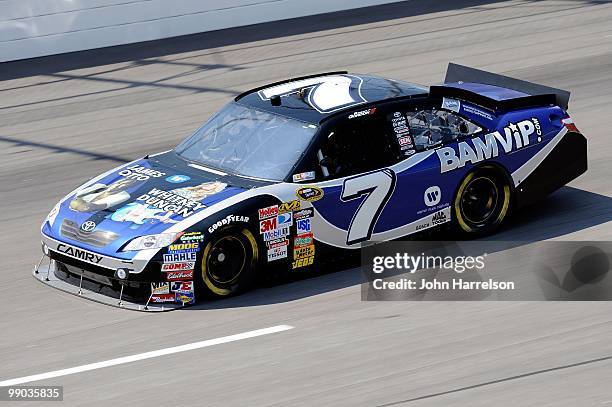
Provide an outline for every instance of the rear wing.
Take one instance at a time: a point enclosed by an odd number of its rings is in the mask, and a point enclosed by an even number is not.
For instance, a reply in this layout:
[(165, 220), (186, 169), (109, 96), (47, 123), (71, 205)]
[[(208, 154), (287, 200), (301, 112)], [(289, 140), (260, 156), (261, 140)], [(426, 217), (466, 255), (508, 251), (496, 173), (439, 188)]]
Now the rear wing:
[[(444, 85), (435, 85), (430, 87), (430, 94), (434, 96), (444, 96), (460, 98), (496, 110), (553, 104), (567, 110), (571, 92), (516, 79), (452, 63), (448, 64)], [(507, 98), (494, 98), (474, 91), (461, 86), (462, 83), (469, 83), (490, 85), (513, 90), (525, 94)]]

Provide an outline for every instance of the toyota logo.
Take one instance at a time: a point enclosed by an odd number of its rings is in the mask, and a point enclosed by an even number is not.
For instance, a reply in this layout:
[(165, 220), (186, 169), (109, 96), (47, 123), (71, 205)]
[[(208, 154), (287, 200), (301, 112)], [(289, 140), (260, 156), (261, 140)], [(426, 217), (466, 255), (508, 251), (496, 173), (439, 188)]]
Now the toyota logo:
[(93, 231), (96, 227), (96, 223), (92, 221), (86, 221), (80, 226), (81, 230), (85, 232), (89, 232)]

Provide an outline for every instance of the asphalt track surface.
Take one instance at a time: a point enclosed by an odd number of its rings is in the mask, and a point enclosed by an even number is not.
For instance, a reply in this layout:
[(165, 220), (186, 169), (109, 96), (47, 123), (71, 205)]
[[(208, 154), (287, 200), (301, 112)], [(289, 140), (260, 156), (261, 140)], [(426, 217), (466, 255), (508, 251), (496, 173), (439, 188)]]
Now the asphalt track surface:
[(35, 281), (29, 273), (40, 255), (39, 225), (53, 204), (77, 185), (120, 163), (172, 147), (239, 91), (286, 77), (340, 69), (375, 74), (427, 84), (442, 81), (448, 60), (573, 91), (569, 111), (589, 141), (589, 171), (540, 205), (518, 214), (497, 237), (509, 240), (609, 240), (612, 233), (611, 135), (609, 120), (612, 114), (612, 4), (598, 1), (427, 2), (416, 1), (126, 47), (0, 65), (0, 261), (0, 381), (283, 325), (294, 329), (29, 383), (64, 385), (66, 405), (332, 406), (612, 406), (612, 303), (472, 302), (360, 302), (359, 275), (354, 269), (274, 287), (262, 288), (236, 298), (207, 304), (190, 309), (155, 315), (116, 309), (55, 291)]

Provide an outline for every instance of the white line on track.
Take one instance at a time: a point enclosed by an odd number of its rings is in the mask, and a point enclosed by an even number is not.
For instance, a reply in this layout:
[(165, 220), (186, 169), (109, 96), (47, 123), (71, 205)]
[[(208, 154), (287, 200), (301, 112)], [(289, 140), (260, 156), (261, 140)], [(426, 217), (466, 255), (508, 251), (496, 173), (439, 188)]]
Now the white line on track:
[(176, 346), (138, 354), (103, 361), (39, 374), (1, 381), (0, 386), (10, 386), (37, 381), (84, 372), (133, 362), (187, 351), (226, 343), (261, 336), (286, 331), (294, 328), (288, 325), (279, 325), (272, 327), (250, 331), (238, 334)]

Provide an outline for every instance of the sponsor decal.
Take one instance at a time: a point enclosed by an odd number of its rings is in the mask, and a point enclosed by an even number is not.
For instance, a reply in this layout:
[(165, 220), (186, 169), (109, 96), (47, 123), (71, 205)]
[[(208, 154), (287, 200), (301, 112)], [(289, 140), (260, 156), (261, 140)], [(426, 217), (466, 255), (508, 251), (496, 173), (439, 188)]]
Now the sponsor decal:
[(58, 251), (72, 257), (91, 263), (98, 264), (104, 257), (84, 250), (65, 245), (66, 244), (60, 244), (56, 247)]
[(314, 261), (314, 256), (311, 256), (306, 258), (295, 260), (292, 263), (292, 269), (295, 269), (312, 265)]
[(438, 212), (436, 212), (432, 217), (432, 224), (435, 225), (447, 222), (447, 218), (445, 213), (442, 211)]
[(314, 256), (315, 252), (315, 246), (313, 245), (308, 245), (310, 246), (306, 246), (295, 248), (294, 247), (294, 251), (293, 256), (294, 260), (301, 259), (309, 257)]
[(69, 204), (70, 209), (79, 212), (93, 212), (107, 209), (114, 206), (119, 205), (129, 200), (131, 196), (127, 189), (138, 184), (136, 180), (122, 178), (108, 185), (100, 183), (95, 184), (82, 189), (76, 192), (74, 197)]
[(135, 199), (143, 202), (151, 208), (156, 208), (164, 212), (168, 212), (172, 215), (176, 214), (185, 218), (191, 215), (200, 209), (204, 208), (206, 206), (201, 203), (171, 192), (153, 188), (146, 194), (142, 195)]
[(190, 243), (184, 243), (172, 244), (168, 246), (167, 254), (182, 253), (197, 252), (199, 249), (199, 243), (197, 242), (194, 242)]
[(192, 270), (184, 270), (180, 271), (170, 271), (166, 273), (166, 280), (169, 281), (174, 281), (191, 280), (193, 279), (194, 271)]
[[(533, 122), (535, 129), (535, 131), (538, 136), (542, 136), (542, 132), (539, 120), (537, 118), (533, 118), (532, 116), (531, 121)], [(541, 139), (542, 138), (538, 137), (538, 141), (541, 141)]]
[(182, 305), (189, 304), (194, 304), (195, 302), (195, 296), (193, 292), (189, 293), (185, 292), (176, 292), (175, 295), (175, 301), (184, 304)]
[(208, 228), (209, 233), (212, 233), (219, 228), (223, 226), (228, 225), (235, 222), (249, 222), (249, 217), (245, 216), (228, 215), (224, 218), (218, 221), (212, 225)]
[(429, 228), (431, 223), (427, 222), (426, 223), (418, 224), (415, 229), (417, 231)]
[(266, 243), (268, 248), (273, 249), (271, 248), (276, 248), (282, 246), (288, 246), (289, 242), (290, 241), (286, 238), (280, 238), (282, 239), (277, 239), (267, 242)]
[(176, 282), (167, 283), (170, 284), (170, 289), (172, 292), (187, 293), (193, 293), (193, 281), (174, 281)]
[(296, 190), (296, 196), (302, 200), (314, 202), (322, 198), (325, 192), (320, 188), (315, 186), (309, 186), (307, 187), (303, 187)]
[(161, 269), (162, 272), (175, 271), (193, 270), (195, 266), (195, 262), (177, 262), (175, 263), (166, 263), (162, 264)]
[(185, 252), (185, 253), (163, 254), (163, 262), (165, 263), (188, 262), (195, 262), (197, 257), (197, 252)]
[(87, 221), (83, 223), (82, 223), (80, 227), (81, 230), (85, 232), (92, 232), (96, 227), (97, 226), (95, 222), (91, 221)]
[(485, 160), (499, 156), (500, 147), (506, 153), (526, 147), (531, 143), (529, 136), (536, 132), (536, 123), (531, 119), (521, 121), (515, 124), (511, 122), (500, 131), (495, 131), (479, 137), (475, 137), (471, 139), (473, 146), (464, 141), (459, 142), (456, 147), (443, 147), (436, 150), (441, 166), (441, 173), (443, 173), (463, 167), (468, 163), (474, 164)]
[(310, 218), (306, 218), (304, 219), (296, 220), (296, 233), (299, 234), (306, 233), (311, 231), (311, 220)]
[(354, 112), (348, 116), (348, 119), (351, 119), (360, 117), (373, 114), (376, 112), (376, 107), (375, 107), (373, 108), (372, 108), (360, 111)]
[(170, 283), (168, 282), (152, 282), (151, 285), (151, 290), (152, 294), (168, 294), (170, 291)]
[(274, 205), (269, 207), (260, 209), (258, 211), (259, 215), (259, 219), (265, 219), (271, 217), (277, 216), (279, 213), (279, 209), (278, 205)]
[(284, 227), (282, 228), (276, 229), (268, 231), (263, 233), (263, 240), (267, 242), (268, 241), (270, 241), (278, 239), (289, 235), (289, 227)]
[(110, 217), (111, 220), (119, 222), (131, 222), (135, 225), (130, 226), (131, 229), (137, 229), (139, 225), (143, 225), (147, 220), (151, 220), (152, 224), (154, 219), (164, 223), (174, 223), (178, 222), (171, 219), (172, 213), (170, 212), (165, 212), (161, 209), (153, 208), (148, 205), (134, 202), (125, 205), (119, 209), (116, 210)]
[(204, 236), (201, 232), (197, 232), (196, 231), (192, 232), (185, 233), (180, 237), (180, 241), (183, 242), (200, 242), (204, 240)]
[(397, 139), (400, 146), (403, 149), (413, 148), (414, 146), (412, 139), (410, 135), (408, 135), (400, 137)]
[(404, 155), (408, 156), (412, 155), (416, 153), (416, 150), (412, 149), (409, 149), (404, 151)]
[(301, 173), (295, 174), (293, 174), (292, 179), (293, 177), (293, 182), (299, 182), (311, 180), (314, 180), (316, 176), (315, 171), (310, 171)]
[(119, 175), (127, 179), (130, 179), (138, 181), (143, 181), (147, 180), (152, 177), (157, 178), (166, 175), (164, 172), (157, 171), (140, 165), (134, 164), (120, 171), (118, 174)]
[(152, 303), (158, 303), (175, 302), (175, 294), (173, 293), (168, 293), (166, 294), (155, 294), (151, 296), (150, 301)]
[(312, 233), (304, 233), (306, 234), (301, 234), (294, 237), (294, 248), (306, 246), (313, 245), (314, 242)]
[(293, 201), (285, 202), (281, 203), (279, 207), (279, 214), (281, 213), (285, 213), (298, 210), (301, 208), (301, 204), (299, 200), (291, 200)]
[(441, 191), (440, 187), (436, 186), (432, 186), (428, 188), (427, 188), (424, 193), (424, 201), (425, 205), (429, 207), (437, 205), (440, 202), (441, 198)]
[(475, 107), (464, 103), (463, 108), (464, 112), (470, 113), (484, 118), (490, 121), (492, 121), (494, 118), (490, 113), (486, 112)]
[(293, 221), (292, 212), (288, 212), (286, 213), (282, 213), (277, 216), (277, 220), (278, 228), (283, 227), (288, 227), (292, 225)]
[(449, 110), (458, 113), (460, 109), (461, 105), (460, 101), (455, 99), (443, 97), (442, 105), (441, 108)]
[(295, 220), (313, 217), (314, 216), (314, 212), (313, 208), (304, 208), (304, 209), (297, 211), (293, 212), (293, 217)]
[(274, 218), (265, 219), (260, 221), (260, 234), (261, 234), (274, 230), (276, 230), (278, 225), (277, 221), (278, 217), (274, 217)]
[(177, 174), (176, 175), (172, 175), (166, 178), (166, 181), (172, 183), (180, 183), (188, 181), (192, 178), (188, 177), (190, 176)]
[(267, 254), (267, 261), (269, 262), (277, 260), (284, 258), (287, 258), (287, 252), (288, 254), (287, 246), (277, 246), (279, 247), (275, 247), (268, 249)]

